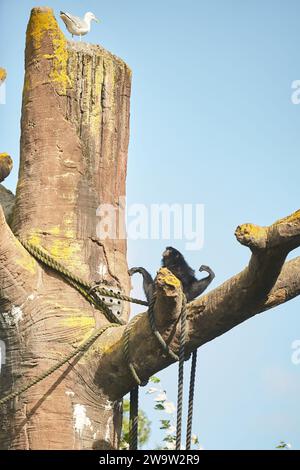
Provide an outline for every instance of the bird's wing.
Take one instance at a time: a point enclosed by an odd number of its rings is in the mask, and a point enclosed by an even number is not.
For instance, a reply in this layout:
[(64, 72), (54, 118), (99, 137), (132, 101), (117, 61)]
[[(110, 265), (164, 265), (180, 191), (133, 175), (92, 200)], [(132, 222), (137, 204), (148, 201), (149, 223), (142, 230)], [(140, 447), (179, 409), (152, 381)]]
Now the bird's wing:
[(69, 21), (71, 21), (76, 28), (82, 28), (86, 26), (86, 23), (81, 18), (70, 14), (71, 13), (63, 12), (61, 10), (60, 14), (61, 16), (65, 16)]

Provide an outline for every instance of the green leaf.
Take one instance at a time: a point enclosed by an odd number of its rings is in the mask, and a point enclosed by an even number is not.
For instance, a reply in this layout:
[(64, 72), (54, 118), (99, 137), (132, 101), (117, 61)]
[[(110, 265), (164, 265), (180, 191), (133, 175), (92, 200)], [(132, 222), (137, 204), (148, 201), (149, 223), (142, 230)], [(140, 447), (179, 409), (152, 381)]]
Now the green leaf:
[(123, 402), (123, 411), (124, 415), (125, 413), (129, 413), (130, 407), (130, 401), (128, 399), (124, 399)]
[(170, 420), (160, 420), (161, 424), (160, 429), (169, 429), (170, 425)]
[(164, 405), (160, 402), (157, 402), (155, 405), (154, 409), (157, 410), (163, 411), (165, 409)]
[(160, 383), (160, 379), (158, 377), (154, 376), (150, 377), (149, 381), (153, 383)]
[(176, 440), (176, 436), (171, 435), (167, 435), (163, 440), (165, 442), (175, 442)]

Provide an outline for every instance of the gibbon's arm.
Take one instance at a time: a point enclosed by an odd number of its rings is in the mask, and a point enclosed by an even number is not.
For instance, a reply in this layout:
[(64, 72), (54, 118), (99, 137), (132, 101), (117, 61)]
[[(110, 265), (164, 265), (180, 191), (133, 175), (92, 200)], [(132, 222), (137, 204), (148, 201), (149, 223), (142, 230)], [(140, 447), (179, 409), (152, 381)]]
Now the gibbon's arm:
[(198, 280), (196, 280), (190, 284), (185, 293), (187, 298), (188, 302), (192, 300), (202, 294), (213, 280), (215, 276), (213, 270), (209, 267), (205, 265), (202, 265), (199, 270), (200, 272), (205, 271), (209, 273), (210, 274), (206, 277), (202, 279)]
[(150, 302), (152, 297), (154, 293), (154, 281), (152, 277), (148, 271), (142, 267), (132, 267), (128, 272), (130, 276), (131, 276), (136, 273), (140, 273), (143, 277), (143, 288), (147, 301)]

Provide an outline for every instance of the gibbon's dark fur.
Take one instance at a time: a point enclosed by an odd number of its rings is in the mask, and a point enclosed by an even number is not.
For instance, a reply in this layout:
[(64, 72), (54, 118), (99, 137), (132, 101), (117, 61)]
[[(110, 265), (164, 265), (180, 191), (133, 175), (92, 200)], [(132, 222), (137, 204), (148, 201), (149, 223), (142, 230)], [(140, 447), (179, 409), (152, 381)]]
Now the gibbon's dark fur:
[[(186, 296), (188, 302), (202, 294), (215, 277), (214, 272), (208, 266), (202, 265), (199, 270), (208, 272), (208, 276), (199, 280), (195, 277), (195, 272), (188, 264), (181, 253), (173, 247), (167, 247), (162, 256), (162, 267), (166, 267), (168, 269), (181, 281), (183, 290)], [(136, 273), (140, 273), (143, 277), (143, 288), (147, 301), (150, 302), (152, 296), (155, 288), (153, 278), (147, 270), (141, 267), (134, 267), (129, 270), (129, 275), (131, 276)]]
[(131, 277), (134, 273), (138, 273), (142, 274), (143, 280), (143, 288), (147, 301), (150, 302), (154, 292), (154, 281), (152, 277), (148, 271), (142, 267), (132, 267), (128, 272)]

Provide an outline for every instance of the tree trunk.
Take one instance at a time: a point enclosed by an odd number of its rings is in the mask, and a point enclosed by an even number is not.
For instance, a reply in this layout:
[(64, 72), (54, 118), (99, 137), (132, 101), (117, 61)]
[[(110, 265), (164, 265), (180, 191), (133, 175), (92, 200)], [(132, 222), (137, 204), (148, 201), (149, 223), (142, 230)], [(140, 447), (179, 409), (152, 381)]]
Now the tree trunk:
[[(12, 222), (13, 234), (42, 247), (71, 271), (89, 281), (100, 281), (128, 293), (129, 285), (126, 258), (126, 239), (99, 240), (96, 235), (97, 221), (96, 211), (100, 204), (109, 204), (117, 211), (120, 198), (124, 198), (129, 130), (129, 115), (131, 72), (125, 63), (99, 46), (76, 42), (67, 42), (59, 28), (51, 10), (47, 8), (34, 8), (31, 14), (26, 37), (25, 72), (22, 112), (21, 154), (19, 178)], [(107, 323), (106, 318), (54, 272), (39, 265), (23, 248), (8, 229), (1, 214), (1, 251), (0, 260), (1, 318), (0, 337), (6, 347), (6, 364), (2, 366), (0, 380), (1, 396), (14, 390), (47, 369), (74, 349), (97, 328)], [(97, 367), (97, 355), (87, 354), (67, 365), (24, 394), (0, 408), (0, 448), (5, 449), (71, 449), (114, 448), (118, 446), (121, 417), (121, 403), (100, 390), (94, 378)], [(129, 312), (125, 307), (123, 314), (125, 321)]]

